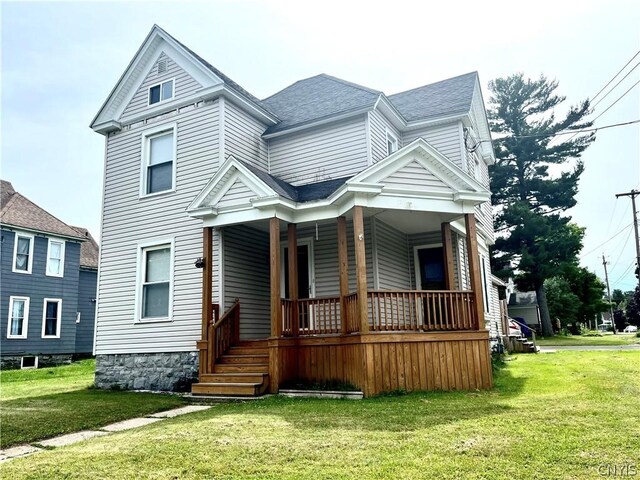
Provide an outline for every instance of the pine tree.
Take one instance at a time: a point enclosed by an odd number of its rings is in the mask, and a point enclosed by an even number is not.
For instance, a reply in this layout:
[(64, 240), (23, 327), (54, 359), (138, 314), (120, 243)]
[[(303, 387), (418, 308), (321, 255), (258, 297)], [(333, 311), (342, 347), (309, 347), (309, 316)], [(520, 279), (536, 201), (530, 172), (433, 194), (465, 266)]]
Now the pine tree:
[(564, 212), (575, 205), (579, 178), (584, 168), (579, 156), (596, 139), (594, 134), (577, 134), (569, 137), (553, 136), (558, 132), (588, 128), (593, 124), (583, 119), (589, 114), (589, 100), (572, 107), (561, 120), (556, 120), (555, 110), (567, 98), (554, 94), (559, 84), (542, 76), (537, 80), (525, 79), (522, 73), (490, 81), (489, 86), (491, 93), (489, 115), (492, 131), (497, 138), (494, 142), (496, 162), (490, 169), (492, 195), (496, 211), (496, 229), (499, 235), (494, 248), (494, 268), (499, 274), (514, 270), (519, 288), (536, 290), (544, 336), (553, 335), (544, 287), (544, 280), (552, 277), (566, 266), (574, 262), (582, 246), (583, 230), (576, 226)]

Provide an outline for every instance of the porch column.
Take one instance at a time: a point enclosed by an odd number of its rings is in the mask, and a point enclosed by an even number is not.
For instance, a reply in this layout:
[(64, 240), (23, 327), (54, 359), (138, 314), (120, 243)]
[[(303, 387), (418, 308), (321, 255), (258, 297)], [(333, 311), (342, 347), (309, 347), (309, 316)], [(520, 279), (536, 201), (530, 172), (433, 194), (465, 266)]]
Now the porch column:
[(340, 313), (342, 334), (348, 334), (348, 310), (346, 301), (346, 297), (349, 295), (348, 274), (348, 258), (347, 247), (346, 224), (346, 218), (343, 216), (339, 216), (337, 220), (338, 250), (340, 293)]
[(270, 265), (271, 319), (271, 337), (280, 337), (282, 329), (281, 289), (280, 252), (280, 223), (278, 218), (274, 217), (270, 219)]
[(441, 224), (442, 240), (444, 257), (445, 279), (445, 286), (446, 290), (455, 290), (454, 267), (454, 261), (452, 243), (452, 236), (450, 223), (446, 222)]
[(477, 233), (475, 217), (473, 213), (469, 214), (465, 214), (465, 222), (469, 269), (471, 287), (473, 291), (474, 301), (474, 306), (473, 310), (476, 321), (476, 329), (480, 330), (484, 328), (484, 312), (483, 297), (482, 280), (480, 263), (477, 240)]
[(208, 350), (208, 345), (214, 342), (208, 342), (208, 336), (209, 324), (212, 320), (213, 309), (212, 302), (213, 246), (213, 231), (212, 227), (203, 227), (203, 248), (202, 257), (204, 260), (204, 265), (202, 269), (202, 293), (201, 316), (202, 325), (201, 326), (201, 340), (198, 344), (199, 352), (199, 375), (207, 373), (208, 357), (214, 353)]
[(361, 334), (369, 331), (368, 316), (367, 282), (366, 271), (366, 261), (364, 231), (363, 216), (363, 211), (361, 206), (354, 206), (353, 211), (354, 237), (356, 268), (357, 290), (358, 297), (357, 302), (358, 316)]
[(289, 298), (292, 302), (292, 312), (291, 323), (292, 333), (293, 337), (298, 336), (299, 331), (298, 286), (298, 266), (297, 243), (297, 229), (296, 224), (288, 224), (288, 284)]

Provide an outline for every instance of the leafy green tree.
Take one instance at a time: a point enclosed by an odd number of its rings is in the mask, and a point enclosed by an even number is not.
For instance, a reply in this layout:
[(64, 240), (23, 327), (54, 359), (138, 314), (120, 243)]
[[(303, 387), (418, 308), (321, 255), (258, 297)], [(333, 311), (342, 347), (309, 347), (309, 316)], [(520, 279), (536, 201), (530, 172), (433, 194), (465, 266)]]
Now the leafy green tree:
[(633, 325), (640, 326), (640, 285), (635, 290), (630, 298), (628, 298), (626, 307), (625, 312), (627, 322)]
[(586, 324), (598, 314), (609, 310), (609, 302), (604, 299), (605, 285), (596, 274), (583, 267), (573, 265), (567, 269), (565, 274), (572, 292), (575, 294), (579, 301), (577, 316), (577, 321)]
[(622, 290), (618, 289), (614, 289), (612, 293), (611, 298), (612, 301), (616, 307), (619, 307), (621, 303), (625, 300), (626, 297)]
[(491, 185), (496, 214), (495, 221), (499, 235), (494, 248), (494, 270), (500, 275), (514, 269), (517, 274), (515, 278), (519, 288), (530, 287), (536, 291), (541, 314), (543, 334), (550, 337), (553, 333), (543, 281), (555, 275), (567, 265), (573, 263), (582, 245), (583, 230), (570, 223), (570, 217), (562, 216), (563, 212), (575, 205), (579, 178), (584, 168), (579, 158), (583, 152), (595, 139), (594, 134), (580, 134), (560, 139), (553, 136), (557, 132), (588, 127), (593, 123), (583, 120), (589, 112), (589, 100), (569, 108), (563, 119), (557, 120), (555, 113), (565, 97), (554, 94), (559, 82), (541, 76), (538, 80), (525, 79), (522, 73), (490, 81), (489, 86), (492, 94), (489, 104), (489, 115), (492, 131), (497, 138), (494, 142), (496, 164), (490, 167)]
[(578, 317), (579, 300), (577, 296), (571, 291), (571, 287), (566, 279), (562, 277), (553, 277), (548, 279), (544, 283), (545, 291), (550, 315), (553, 320), (558, 319), (562, 327), (566, 327), (570, 324), (575, 324)]

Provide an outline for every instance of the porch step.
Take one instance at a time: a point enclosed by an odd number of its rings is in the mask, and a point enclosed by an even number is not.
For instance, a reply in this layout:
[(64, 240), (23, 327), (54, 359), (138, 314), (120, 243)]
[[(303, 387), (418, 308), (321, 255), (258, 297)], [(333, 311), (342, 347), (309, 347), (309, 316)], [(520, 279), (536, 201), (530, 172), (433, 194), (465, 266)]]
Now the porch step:
[(266, 373), (242, 372), (232, 372), (230, 373), (223, 373), (203, 374), (200, 378), (200, 382), (205, 383), (262, 383), (266, 381), (268, 374)]
[(228, 350), (227, 354), (234, 355), (268, 355), (268, 347), (246, 346), (233, 346)]
[(269, 359), (269, 355), (237, 355), (225, 354), (219, 358), (218, 363), (221, 364), (268, 364)]
[(269, 368), (268, 363), (240, 364), (222, 364), (218, 363), (214, 365), (214, 374), (221, 373), (268, 373)]
[(236, 347), (246, 347), (263, 348), (267, 348), (269, 343), (265, 340), (240, 340), (233, 346)]
[(199, 395), (221, 395), (244, 396), (255, 396), (263, 394), (267, 387), (267, 382), (248, 382), (236, 383), (216, 382), (198, 383), (192, 384), (192, 394)]

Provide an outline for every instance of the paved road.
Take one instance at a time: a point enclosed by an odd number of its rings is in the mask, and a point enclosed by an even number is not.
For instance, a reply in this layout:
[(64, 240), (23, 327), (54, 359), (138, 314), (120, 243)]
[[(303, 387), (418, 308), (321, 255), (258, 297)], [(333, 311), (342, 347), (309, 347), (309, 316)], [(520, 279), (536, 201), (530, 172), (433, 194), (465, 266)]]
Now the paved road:
[(599, 351), (622, 350), (640, 350), (640, 344), (632, 344), (634, 345), (602, 346), (540, 346), (540, 353), (549, 353), (553, 352), (566, 350), (573, 351)]

